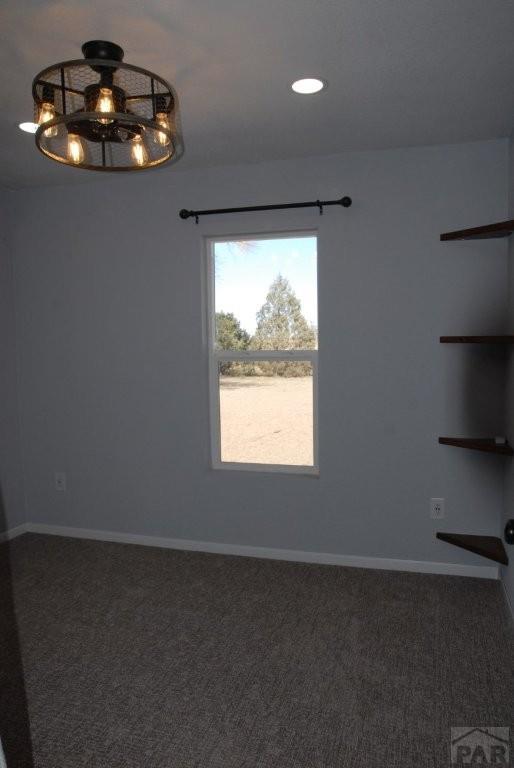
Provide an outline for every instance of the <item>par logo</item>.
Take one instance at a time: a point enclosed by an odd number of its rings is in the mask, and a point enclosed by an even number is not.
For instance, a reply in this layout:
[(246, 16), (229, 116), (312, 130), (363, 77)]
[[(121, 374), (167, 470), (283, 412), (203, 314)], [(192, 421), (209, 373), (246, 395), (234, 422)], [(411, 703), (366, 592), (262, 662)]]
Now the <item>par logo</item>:
[(511, 765), (509, 759), (510, 736), (509, 727), (451, 727), (451, 767), (464, 766), (493, 766), (497, 768), (507, 768)]

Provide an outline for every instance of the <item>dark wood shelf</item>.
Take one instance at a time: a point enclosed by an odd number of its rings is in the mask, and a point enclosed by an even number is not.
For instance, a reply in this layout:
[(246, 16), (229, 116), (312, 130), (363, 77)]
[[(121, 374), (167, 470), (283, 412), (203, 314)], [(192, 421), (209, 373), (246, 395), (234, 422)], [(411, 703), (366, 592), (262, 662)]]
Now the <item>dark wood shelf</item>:
[(499, 445), (495, 443), (494, 438), (467, 438), (445, 437), (439, 437), (439, 443), (445, 445), (497, 454), (508, 456), (514, 455), (514, 451), (509, 443)]
[(440, 343), (450, 343), (473, 344), (501, 344), (503, 345), (514, 344), (514, 335), (486, 335), (482, 336), (440, 336)]
[[(436, 537), (440, 540), (474, 553), (493, 561), (507, 566), (509, 561), (502, 539), (497, 537), (455, 533), (437, 532)], [(505, 238), (510, 236), (514, 231), (514, 219), (493, 223), (488, 225), (442, 233), (440, 237), (440, 241), (457, 241)], [(493, 438), (475, 438), (439, 437), (439, 444), (505, 456), (514, 456), (514, 451), (508, 443), (498, 445)], [(440, 336), (440, 343), (469, 344), (489, 344), (505, 346), (514, 344), (514, 335), (484, 335), (470, 336)]]
[(437, 532), (436, 537), (441, 540), (489, 559), (507, 566), (509, 561), (502, 540), (498, 537), (451, 533)]
[(487, 239), (492, 239), (508, 237), (514, 232), (514, 219), (506, 221), (483, 226), (449, 232), (444, 233), (440, 235), (440, 241), (466, 240)]

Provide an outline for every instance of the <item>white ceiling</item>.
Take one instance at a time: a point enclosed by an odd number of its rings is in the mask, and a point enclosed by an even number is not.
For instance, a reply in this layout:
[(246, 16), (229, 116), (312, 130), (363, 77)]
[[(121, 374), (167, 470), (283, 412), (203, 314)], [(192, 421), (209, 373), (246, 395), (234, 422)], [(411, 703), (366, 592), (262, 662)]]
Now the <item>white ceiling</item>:
[[(39, 155), (32, 136), (19, 132), (17, 122), (32, 119), (31, 82), (34, 74), (48, 64), (81, 56), (80, 45), (87, 39), (110, 39), (124, 46), (126, 61), (154, 70), (172, 82), (179, 93), (186, 153), (180, 164), (184, 168), (326, 154), (349, 150), (447, 143), (507, 136), (514, 126), (514, 0), (144, 0), (71, 0), (3, 0), (0, 10), (0, 56), (2, 80), (2, 106), (0, 122), (1, 184), (14, 187), (74, 181), (92, 174), (63, 167)], [(310, 97), (294, 95), (288, 86), (296, 78), (311, 74), (319, 75), (329, 82), (328, 90)]]

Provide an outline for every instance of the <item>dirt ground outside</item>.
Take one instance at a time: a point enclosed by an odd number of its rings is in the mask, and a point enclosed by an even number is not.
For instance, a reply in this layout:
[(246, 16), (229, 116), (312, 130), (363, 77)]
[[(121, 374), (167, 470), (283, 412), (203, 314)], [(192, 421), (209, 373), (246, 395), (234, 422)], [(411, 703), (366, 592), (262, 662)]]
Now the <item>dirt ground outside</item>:
[(295, 465), (309, 466), (313, 464), (313, 408), (312, 377), (221, 376), (220, 381), (221, 461), (232, 462)]

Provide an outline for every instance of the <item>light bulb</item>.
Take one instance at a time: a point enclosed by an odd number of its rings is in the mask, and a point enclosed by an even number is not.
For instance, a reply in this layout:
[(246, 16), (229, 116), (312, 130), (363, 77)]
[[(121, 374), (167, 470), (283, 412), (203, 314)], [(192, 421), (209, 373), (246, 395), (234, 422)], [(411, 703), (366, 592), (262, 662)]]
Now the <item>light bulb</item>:
[[(38, 124), (41, 125), (55, 118), (55, 106), (50, 102), (42, 102), (39, 114)], [(58, 131), (58, 126), (53, 126), (44, 131), (44, 137), (53, 137), (57, 135)]]
[[(111, 113), (115, 112), (115, 108), (112, 91), (110, 88), (105, 87), (101, 87), (96, 106), (96, 112), (107, 113)], [(104, 118), (100, 118), (99, 122), (105, 125), (113, 122), (113, 119)]]
[[(168, 114), (165, 112), (158, 112), (156, 115), (156, 122), (161, 126), (167, 130), (171, 129)], [(167, 133), (158, 131), (154, 135), (154, 141), (162, 146), (166, 146), (170, 143), (170, 139)]]
[(78, 135), (69, 133), (68, 136), (67, 153), (67, 157), (69, 161), (75, 164), (81, 164), (84, 160), (84, 149), (81, 141)]
[(147, 163), (148, 159), (148, 155), (141, 136), (137, 134), (132, 141), (132, 145), (131, 152), (134, 163), (138, 166), (142, 167)]

